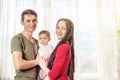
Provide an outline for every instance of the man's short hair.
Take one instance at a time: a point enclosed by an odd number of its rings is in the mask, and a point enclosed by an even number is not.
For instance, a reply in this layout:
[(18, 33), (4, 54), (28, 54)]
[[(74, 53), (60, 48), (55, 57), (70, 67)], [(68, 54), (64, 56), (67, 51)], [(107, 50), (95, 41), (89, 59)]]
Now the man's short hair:
[(25, 19), (24, 18), (24, 15), (29, 14), (33, 15), (37, 17), (37, 14), (34, 10), (30, 9), (26, 9), (28, 10), (24, 10), (21, 15), (21, 20)]

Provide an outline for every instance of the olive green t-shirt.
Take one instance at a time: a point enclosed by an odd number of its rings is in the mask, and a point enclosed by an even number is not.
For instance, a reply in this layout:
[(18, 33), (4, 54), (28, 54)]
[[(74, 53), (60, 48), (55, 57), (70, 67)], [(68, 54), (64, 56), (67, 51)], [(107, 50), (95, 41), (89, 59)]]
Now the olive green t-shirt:
[[(34, 38), (33, 38), (35, 43), (31, 43), (23, 34), (20, 33), (18, 34), (12, 38), (11, 43), (11, 53), (15, 52), (13, 51), (18, 51), (22, 52), (22, 58), (25, 60), (29, 60), (27, 61), (31, 60), (34, 60), (35, 59), (38, 52), (38, 41)], [(16, 72), (15, 80), (19, 80), (23, 78), (28, 78), (26, 77), (31, 78), (31, 80), (35, 80), (36, 74), (37, 76), (37, 71), (36, 67), (31, 68), (22, 70), (15, 70)], [(28, 80), (30, 79), (26, 79), (24, 80)]]

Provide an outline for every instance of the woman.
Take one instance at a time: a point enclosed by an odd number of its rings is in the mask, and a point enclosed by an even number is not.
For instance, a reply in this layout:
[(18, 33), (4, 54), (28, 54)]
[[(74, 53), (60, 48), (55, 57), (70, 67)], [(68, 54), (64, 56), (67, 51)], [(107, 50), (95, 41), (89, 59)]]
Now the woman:
[(51, 80), (73, 80), (74, 78), (74, 26), (71, 20), (64, 18), (60, 19), (59, 19), (56, 25), (56, 34), (59, 40), (60, 40), (56, 47), (52, 53), (49, 60), (48, 64), (47, 65), (45, 61), (44, 58), (41, 58), (39, 62), (39, 64), (43, 70), (47, 73), (47, 77)]

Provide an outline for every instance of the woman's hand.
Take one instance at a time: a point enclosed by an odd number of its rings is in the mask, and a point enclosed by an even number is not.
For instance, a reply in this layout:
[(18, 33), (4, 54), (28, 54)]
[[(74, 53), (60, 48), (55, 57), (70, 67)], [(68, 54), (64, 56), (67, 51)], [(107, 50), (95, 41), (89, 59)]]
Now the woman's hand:
[(46, 72), (41, 69), (39, 74), (41, 79), (45, 79), (47, 76), (47, 74), (45, 73)]

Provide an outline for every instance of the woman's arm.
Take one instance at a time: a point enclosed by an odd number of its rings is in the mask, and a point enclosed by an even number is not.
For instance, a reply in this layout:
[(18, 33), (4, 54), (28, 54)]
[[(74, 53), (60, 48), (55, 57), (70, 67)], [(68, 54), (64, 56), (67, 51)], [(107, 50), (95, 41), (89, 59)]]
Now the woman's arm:
[[(39, 63), (42, 69), (47, 73), (51, 80), (52, 79), (53, 80), (57, 78), (59, 75), (61, 71), (63, 66), (64, 66), (64, 61), (65, 63), (67, 52), (68, 54), (69, 46), (65, 44), (63, 44), (59, 46), (56, 52), (56, 53), (53, 66), (51, 70), (50, 70), (46, 67), (44, 59), (40, 59), (42, 60), (44, 60), (39, 62)], [(42, 63), (41, 64), (41, 62), (42, 62)]]

